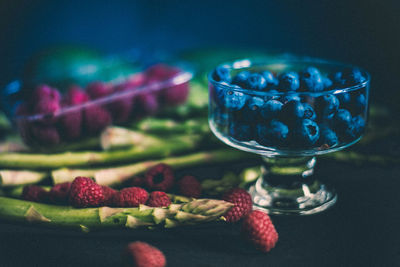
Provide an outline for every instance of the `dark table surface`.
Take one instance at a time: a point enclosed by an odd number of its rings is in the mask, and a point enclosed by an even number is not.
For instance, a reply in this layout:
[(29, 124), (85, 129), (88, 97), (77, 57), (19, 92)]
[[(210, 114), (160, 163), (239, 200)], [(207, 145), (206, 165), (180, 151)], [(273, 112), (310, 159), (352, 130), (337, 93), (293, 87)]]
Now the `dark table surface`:
[[(130, 242), (137, 240), (148, 242), (162, 250), (166, 255), (168, 266), (400, 266), (400, 209), (398, 205), (400, 201), (400, 166), (379, 166), (371, 165), (355, 166), (350, 163), (340, 163), (324, 160), (317, 165), (316, 175), (335, 185), (339, 195), (338, 201), (334, 207), (320, 214), (304, 216), (271, 216), (279, 235), (279, 240), (275, 248), (267, 254), (259, 253), (241, 239), (239, 224), (214, 223), (200, 226), (157, 230), (115, 230), (103, 232), (82, 233), (7, 224), (0, 224), (0, 266), (119, 266), (121, 250)], [(206, 176), (231, 167), (225, 166), (206, 169), (195, 169), (191, 172), (201, 176)]]

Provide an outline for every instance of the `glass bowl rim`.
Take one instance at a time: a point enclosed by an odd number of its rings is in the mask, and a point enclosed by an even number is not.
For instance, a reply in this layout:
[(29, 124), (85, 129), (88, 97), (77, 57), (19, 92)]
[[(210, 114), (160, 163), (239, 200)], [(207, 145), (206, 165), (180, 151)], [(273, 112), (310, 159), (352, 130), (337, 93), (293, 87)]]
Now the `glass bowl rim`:
[(277, 57), (266, 59), (258, 59), (246, 58), (228, 62), (222, 63), (217, 66), (224, 66), (231, 70), (236, 70), (245, 69), (257, 66), (264, 66), (276, 64), (292, 63), (310, 63), (310, 67), (313, 64), (319, 64), (340, 66), (344, 68), (357, 68), (363, 73), (366, 79), (365, 81), (354, 85), (342, 88), (336, 88), (326, 91), (315, 92), (309, 91), (290, 91), (284, 92), (276, 91), (278, 92), (260, 91), (242, 88), (237, 85), (232, 85), (225, 82), (217, 81), (213, 79), (212, 74), (215, 68), (208, 73), (208, 80), (215, 86), (223, 87), (222, 88), (239, 92), (246, 94), (251, 94), (259, 96), (276, 96), (299, 95), (320, 96), (332, 94), (336, 94), (353, 91), (366, 87), (370, 82), (370, 74), (364, 69), (354, 65), (331, 60), (327, 60), (318, 58), (293, 56), (289, 56)]

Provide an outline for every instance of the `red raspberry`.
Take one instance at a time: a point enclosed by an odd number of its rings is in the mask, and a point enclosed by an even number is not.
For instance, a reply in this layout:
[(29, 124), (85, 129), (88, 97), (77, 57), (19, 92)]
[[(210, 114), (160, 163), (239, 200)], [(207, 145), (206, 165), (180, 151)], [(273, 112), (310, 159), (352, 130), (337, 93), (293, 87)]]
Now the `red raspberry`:
[(178, 185), (180, 194), (184, 195), (184, 196), (196, 198), (200, 197), (201, 195), (202, 188), (200, 182), (193, 176), (188, 175), (183, 177), (183, 178), (179, 180)]
[(124, 251), (122, 255), (123, 266), (136, 267), (166, 267), (166, 259), (163, 253), (159, 249), (144, 242), (137, 241), (129, 244)]
[(105, 199), (104, 202), (105, 205), (108, 206), (112, 206), (113, 202), (114, 193), (115, 195), (118, 191), (111, 188), (107, 186), (101, 186), (103, 190), (103, 194)]
[(87, 131), (89, 135), (97, 134), (109, 125), (110, 125), (112, 120), (111, 117), (110, 113), (102, 107), (97, 105), (92, 104), (84, 109), (84, 124)]
[(148, 189), (155, 191), (163, 191), (165, 192), (171, 188), (174, 184), (174, 175), (172, 170), (170, 166), (166, 164), (161, 163), (154, 166), (148, 170), (145, 176), (146, 186), (147, 184)]
[(34, 105), (41, 100), (45, 99), (49, 99), (57, 101), (57, 102), (60, 101), (61, 97), (61, 96), (60, 92), (56, 89), (44, 84), (42, 85), (37, 86), (33, 92), (31, 99), (33, 105)]
[(153, 207), (168, 207), (171, 203), (171, 201), (169, 197), (165, 192), (159, 191), (154, 191), (150, 193), (149, 201), (148, 199), (147, 205)]
[(119, 123), (123, 123), (129, 120), (134, 104), (134, 99), (132, 95), (125, 95), (128, 93), (123, 93), (129, 90), (135, 90), (125, 87), (124, 84), (120, 84), (122, 85), (115, 86), (113, 89), (115, 94), (113, 96), (113, 100), (109, 103), (107, 107), (111, 114), (115, 122)]
[(233, 188), (224, 194), (222, 198), (224, 200), (232, 203), (235, 204), (224, 216), (228, 222), (236, 222), (238, 221), (245, 216), (249, 214), (252, 210), (252, 199), (250, 195), (246, 190), (239, 188)]
[(268, 214), (258, 210), (256, 210), (251, 212), (248, 216), (246, 216), (243, 222), (241, 230), (244, 237), (255, 245), (255, 247), (263, 252), (267, 252), (274, 248), (276, 243), (278, 240), (278, 234)]
[(134, 111), (136, 117), (141, 117), (155, 114), (158, 111), (159, 105), (157, 98), (152, 92), (142, 92), (144, 93), (140, 93), (135, 96), (135, 107)]
[(85, 177), (76, 177), (72, 183), (70, 190), (69, 201), (71, 205), (78, 208), (91, 207), (96, 207), (104, 205), (105, 198), (102, 187), (94, 182), (92, 179)]
[(148, 200), (149, 196), (148, 192), (142, 188), (138, 187), (130, 187), (128, 188), (122, 189), (121, 191), (114, 194), (113, 199), (113, 205), (119, 207), (137, 207), (141, 204), (145, 204)]
[(89, 95), (78, 86), (74, 85), (75, 86), (71, 86), (66, 94), (66, 103), (69, 105), (76, 105), (88, 102), (90, 100)]
[(32, 125), (31, 129), (30, 129), (34, 139), (36, 142), (42, 145), (55, 145), (60, 143), (60, 137), (59, 133), (56, 128), (51, 126), (37, 125)]
[(70, 191), (71, 183), (69, 182), (64, 182), (66, 183), (61, 183), (54, 185), (51, 189), (49, 193), (49, 197), (51, 202), (60, 204), (64, 204), (68, 202), (68, 198)]
[(110, 87), (105, 83), (100, 81), (90, 83), (86, 88), (86, 91), (90, 96), (93, 99), (101, 98), (108, 95), (112, 93), (112, 91)]
[(24, 186), (22, 194), (22, 199), (29, 201), (38, 202), (46, 202), (48, 199), (48, 192), (41, 187), (40, 186), (32, 185), (27, 185), (29, 186)]

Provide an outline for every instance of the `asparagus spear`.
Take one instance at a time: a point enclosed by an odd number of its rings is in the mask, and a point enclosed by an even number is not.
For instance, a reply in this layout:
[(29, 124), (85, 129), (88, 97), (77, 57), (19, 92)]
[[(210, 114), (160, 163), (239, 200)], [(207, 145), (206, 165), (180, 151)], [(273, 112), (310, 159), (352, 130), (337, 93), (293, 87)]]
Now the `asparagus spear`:
[(145, 146), (134, 147), (124, 150), (102, 151), (68, 152), (56, 154), (39, 154), (17, 153), (0, 153), (0, 167), (11, 168), (36, 169), (50, 169), (73, 166), (91, 166), (139, 160), (158, 157), (158, 158), (170, 156), (171, 154), (190, 151), (197, 147), (201, 140), (201, 137), (194, 135), (180, 135), (166, 139), (155, 138), (150, 142)]
[(149, 118), (143, 120), (139, 122), (135, 125), (133, 127), (141, 131), (150, 133), (161, 134), (166, 135), (164, 134), (189, 133), (194, 133), (205, 134), (210, 133), (207, 121), (205, 118), (190, 119), (180, 122), (172, 119), (154, 118)]
[(46, 172), (38, 172), (26, 170), (0, 170), (0, 185), (3, 187), (7, 187), (21, 185), (38, 183), (48, 177), (48, 173)]
[(217, 150), (202, 152), (175, 157), (166, 158), (159, 160), (152, 160), (116, 167), (97, 169), (70, 169), (64, 168), (52, 171), (51, 174), (54, 184), (71, 181), (77, 176), (87, 176), (95, 178), (96, 182), (102, 185), (111, 185), (115, 186), (124, 182), (134, 176), (143, 173), (150, 167), (158, 163), (163, 163), (168, 164), (175, 169), (179, 169), (212, 163), (225, 163), (243, 160), (250, 160), (258, 157), (253, 154), (247, 153), (232, 149), (221, 149)]
[(210, 199), (192, 200), (191, 202), (182, 204), (173, 204), (166, 208), (154, 208), (143, 205), (137, 208), (113, 208), (107, 207), (76, 209), (72, 207), (51, 205), (32, 202), (4, 197), (0, 197), (0, 219), (4, 221), (43, 225), (49, 227), (77, 229), (87, 232), (93, 229), (122, 228), (134, 228), (160, 226), (168, 227), (189, 224), (202, 223), (221, 219), (221, 216), (233, 206), (234, 204), (220, 200)]

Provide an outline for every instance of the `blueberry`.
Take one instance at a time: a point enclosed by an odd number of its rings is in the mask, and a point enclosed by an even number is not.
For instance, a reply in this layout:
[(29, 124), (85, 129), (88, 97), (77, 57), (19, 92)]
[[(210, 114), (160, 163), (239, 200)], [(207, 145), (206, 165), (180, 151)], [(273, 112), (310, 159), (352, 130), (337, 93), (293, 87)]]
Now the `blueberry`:
[(260, 113), (262, 107), (265, 103), (264, 99), (263, 99), (259, 97), (252, 96), (247, 98), (247, 102), (245, 107), (245, 111), (244, 112), (247, 120), (249, 120), (256, 119)]
[(282, 91), (295, 91), (299, 89), (300, 85), (299, 77), (297, 73), (295, 72), (286, 72), (288, 73), (284, 73), (279, 76), (279, 89)]
[(290, 101), (301, 101), (301, 99), (299, 95), (297, 93), (293, 92), (287, 92), (289, 93), (285, 95), (280, 98), (280, 101), (285, 104), (286, 103)]
[(352, 110), (353, 110), (355, 114), (359, 114), (364, 112), (366, 108), (366, 99), (364, 94), (358, 94), (360, 95), (356, 96), (354, 106)]
[(265, 79), (262, 75), (257, 73), (252, 73), (248, 78), (246, 83), (246, 87), (247, 89), (261, 91), (265, 89), (267, 85), (267, 83)]
[(263, 118), (268, 120), (271, 119), (276, 118), (281, 110), (283, 105), (280, 101), (276, 100), (269, 100), (263, 105), (260, 111), (261, 115)]
[(213, 119), (218, 126), (223, 127), (223, 126), (227, 126), (229, 121), (229, 117), (228, 113), (223, 111), (219, 108), (216, 107), (212, 113)]
[(329, 95), (324, 95), (317, 98), (314, 106), (317, 113), (317, 116), (319, 120), (323, 120), (332, 118), (336, 111), (338, 110), (340, 102), (339, 101), (333, 94), (327, 94)]
[(217, 66), (212, 75), (212, 78), (216, 81), (218, 82), (223, 81), (229, 82), (231, 81), (230, 70), (225, 66)]
[(357, 84), (362, 83), (366, 81), (366, 77), (364, 77), (361, 71), (357, 68), (347, 68), (341, 72), (337, 72), (330, 76), (335, 85), (340, 87), (347, 86), (351, 86)]
[(335, 132), (326, 125), (324, 124), (319, 124), (320, 132), (319, 144), (325, 146), (332, 147), (338, 144), (339, 142), (338, 138)]
[(346, 106), (350, 103), (351, 97), (350, 93), (346, 92), (343, 92), (335, 95), (338, 99), (340, 102), (341, 106)]
[(274, 88), (278, 85), (278, 81), (275, 77), (272, 72), (268, 71), (264, 71), (260, 74), (265, 78), (267, 86), (265, 87), (270, 88)]
[(334, 118), (333, 122), (336, 128), (340, 130), (342, 130), (346, 129), (350, 126), (352, 119), (351, 113), (348, 110), (344, 109), (339, 109), (335, 115)]
[(231, 110), (240, 110), (244, 106), (246, 102), (247, 96), (241, 92), (236, 91), (232, 90), (222, 89), (218, 92), (219, 94), (219, 98), (221, 101), (223, 106)]
[(237, 75), (233, 77), (232, 82), (232, 84), (235, 84), (243, 88), (247, 85), (246, 84), (248, 77), (252, 74), (248, 71), (242, 71), (237, 74)]
[(342, 80), (344, 80), (345, 84), (348, 85), (352, 85), (362, 83), (366, 81), (366, 77), (364, 77), (360, 69), (356, 68), (346, 68), (342, 73)]
[(251, 141), (249, 140), (253, 139), (253, 134), (251, 125), (243, 123), (236, 122), (231, 124), (229, 128), (229, 134), (235, 139), (239, 141)]
[(259, 124), (256, 126), (257, 134), (257, 140), (261, 145), (265, 145), (268, 146), (272, 145), (274, 146), (283, 144), (286, 140), (288, 136), (289, 130), (289, 128), (283, 123), (277, 120), (273, 120), (266, 124)]
[(276, 94), (280, 94), (279, 93), (277, 90), (273, 89), (266, 91), (268, 92), (268, 96), (265, 97), (266, 100), (277, 99), (280, 97)]
[(356, 137), (362, 134), (365, 128), (365, 126), (366, 124), (364, 119), (359, 115), (352, 118), (352, 126), (354, 133), (355, 137)]
[(306, 69), (301, 72), (300, 85), (303, 90), (307, 90), (313, 92), (318, 92), (323, 90), (324, 89), (324, 85), (322, 77), (319, 71), (319, 70), (314, 67), (307, 67)]
[(304, 118), (306, 119), (315, 120), (316, 118), (316, 114), (313, 108), (307, 103), (303, 103), (304, 111)]
[(319, 128), (316, 122), (313, 121), (308, 119), (305, 119), (300, 122), (297, 125), (294, 131), (293, 141), (295, 146), (309, 146), (315, 144), (319, 137), (320, 133)]
[(333, 82), (327, 77), (323, 77), (323, 82), (324, 90), (330, 90), (333, 84)]
[(304, 107), (303, 105), (300, 101), (292, 100), (283, 105), (280, 114), (279, 114), (282, 120), (287, 123), (291, 124), (304, 117)]

